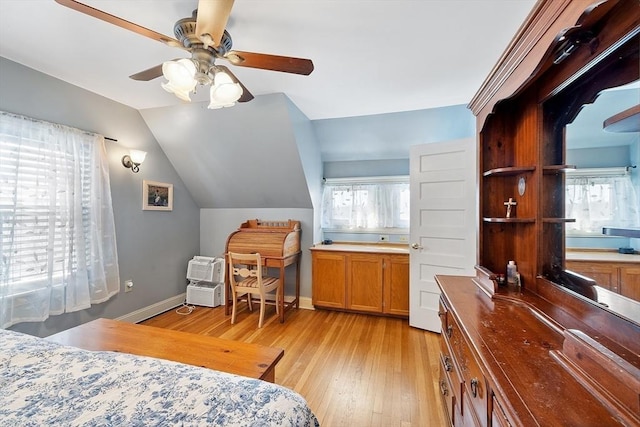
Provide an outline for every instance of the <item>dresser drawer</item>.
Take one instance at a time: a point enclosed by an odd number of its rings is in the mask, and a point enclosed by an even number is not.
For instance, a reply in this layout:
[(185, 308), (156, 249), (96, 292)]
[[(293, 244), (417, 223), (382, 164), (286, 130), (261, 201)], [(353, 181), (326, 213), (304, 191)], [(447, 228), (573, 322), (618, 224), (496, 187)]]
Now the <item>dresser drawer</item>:
[(440, 395), (448, 417), (451, 426), (455, 425), (455, 415), (457, 411), (455, 407), (456, 403), (456, 399), (454, 394), (452, 391), (452, 387), (444, 365), (443, 365), (441, 357), (440, 369), (439, 384)]
[(495, 395), (492, 395), (492, 414), (491, 418), (492, 422), (492, 426), (497, 427), (512, 427), (508, 420), (506, 416)]
[(448, 346), (444, 338), (441, 337), (439, 341), (440, 343), (440, 360), (441, 364), (444, 368), (445, 373), (451, 385), (451, 390), (459, 406), (462, 396), (462, 382), (460, 378), (460, 375), (451, 355), (451, 351)]
[[(459, 374), (463, 384), (463, 394), (468, 398), (463, 400), (471, 403), (472, 410), (480, 425), (488, 425), (488, 404), (487, 389), (484, 378), (478, 364), (474, 358), (462, 335), (461, 330), (453, 316), (447, 316), (447, 330), (445, 334), (446, 340), (451, 348), (452, 356), (459, 370)], [(462, 407), (463, 416), (467, 417), (467, 412), (470, 408), (464, 403)]]

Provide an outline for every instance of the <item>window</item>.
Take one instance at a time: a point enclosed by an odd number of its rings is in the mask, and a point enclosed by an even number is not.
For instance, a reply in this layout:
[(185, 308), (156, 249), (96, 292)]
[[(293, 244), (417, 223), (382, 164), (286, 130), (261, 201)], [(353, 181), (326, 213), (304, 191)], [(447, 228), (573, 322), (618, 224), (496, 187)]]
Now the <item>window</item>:
[(7, 113), (0, 112), (0, 327), (4, 328), (19, 322), (45, 320), (49, 315), (81, 310), (108, 299), (119, 290), (119, 277), (107, 161), (103, 137), (78, 130)]
[(369, 232), (381, 230), (397, 229), (405, 232), (409, 227), (409, 205), (410, 201), (408, 177), (380, 177), (326, 180), (324, 187), (322, 207), (322, 226), (323, 230), (357, 232)]
[(632, 182), (626, 168), (609, 168), (607, 169), (579, 169), (567, 174), (566, 183), (566, 207), (567, 217), (577, 219), (574, 223), (567, 223), (567, 235), (602, 236), (602, 227), (609, 226), (628, 228), (640, 226), (640, 214), (637, 196)]

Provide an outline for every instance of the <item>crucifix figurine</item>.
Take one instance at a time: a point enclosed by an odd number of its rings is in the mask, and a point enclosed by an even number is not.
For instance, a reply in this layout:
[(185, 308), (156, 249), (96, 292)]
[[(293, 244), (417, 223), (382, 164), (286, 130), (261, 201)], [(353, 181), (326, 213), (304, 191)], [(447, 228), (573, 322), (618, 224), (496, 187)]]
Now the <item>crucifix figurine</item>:
[(510, 218), (511, 217), (512, 207), (516, 206), (517, 204), (518, 203), (511, 198), (511, 196), (507, 202), (504, 202), (504, 204), (507, 208), (506, 214), (506, 218)]

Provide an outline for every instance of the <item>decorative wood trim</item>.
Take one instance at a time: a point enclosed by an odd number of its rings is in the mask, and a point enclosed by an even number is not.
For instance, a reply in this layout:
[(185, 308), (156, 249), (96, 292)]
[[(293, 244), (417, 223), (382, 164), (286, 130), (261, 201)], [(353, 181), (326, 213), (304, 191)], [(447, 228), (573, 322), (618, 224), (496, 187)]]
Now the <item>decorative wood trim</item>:
[[(524, 88), (531, 79), (540, 71), (545, 59), (550, 55), (561, 36), (573, 27), (566, 26), (568, 21), (577, 27), (595, 7), (600, 7), (603, 3), (595, 5), (585, 11), (586, 3), (567, 0), (548, 1), (540, 0), (525, 21), (512, 41), (468, 105), (478, 119), (478, 123), (484, 124), (488, 115), (492, 112), (498, 101), (511, 97)], [(608, 7), (617, 3), (617, 0), (606, 1)]]

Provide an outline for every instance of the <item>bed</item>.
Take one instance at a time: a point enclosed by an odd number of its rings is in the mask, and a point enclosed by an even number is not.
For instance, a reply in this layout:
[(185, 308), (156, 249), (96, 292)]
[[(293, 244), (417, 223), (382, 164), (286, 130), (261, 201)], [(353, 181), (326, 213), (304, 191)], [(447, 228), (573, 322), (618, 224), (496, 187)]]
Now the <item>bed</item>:
[(165, 360), (108, 351), (91, 351), (63, 345), (14, 331), (0, 330), (0, 424), (15, 426), (63, 425), (68, 426), (194, 426), (198, 425), (235, 426), (319, 426), (318, 421), (303, 398), (298, 394), (282, 386), (259, 380)]

